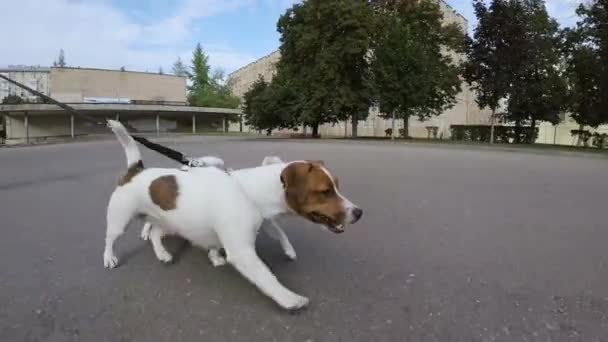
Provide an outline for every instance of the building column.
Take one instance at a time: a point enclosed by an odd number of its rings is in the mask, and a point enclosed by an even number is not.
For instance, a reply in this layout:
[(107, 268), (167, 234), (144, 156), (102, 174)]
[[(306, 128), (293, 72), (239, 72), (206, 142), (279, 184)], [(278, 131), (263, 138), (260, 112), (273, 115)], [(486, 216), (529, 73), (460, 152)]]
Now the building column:
[(196, 115), (194, 112), (192, 115), (192, 132), (193, 134), (196, 133)]
[(24, 122), (26, 137), (26, 143), (29, 144), (29, 117), (27, 112), (24, 112)]
[(225, 115), (223, 117), (222, 124), (223, 132), (226, 133), (227, 131), (227, 119)]
[(74, 115), (72, 113), (70, 116), (70, 130), (71, 138), (74, 138), (75, 136), (75, 129), (74, 125), (75, 125), (74, 119)]
[(120, 121), (120, 117), (119, 113), (116, 113), (115, 119), (116, 121)]
[(160, 117), (159, 113), (156, 113), (156, 136), (159, 137), (160, 131)]

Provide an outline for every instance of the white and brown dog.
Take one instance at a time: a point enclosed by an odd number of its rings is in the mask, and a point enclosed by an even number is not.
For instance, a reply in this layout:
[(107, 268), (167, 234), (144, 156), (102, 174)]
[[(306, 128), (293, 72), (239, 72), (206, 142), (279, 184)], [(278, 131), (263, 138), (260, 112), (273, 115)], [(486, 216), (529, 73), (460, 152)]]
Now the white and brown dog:
[[(155, 254), (158, 260), (165, 263), (169, 263), (173, 260), (173, 256), (167, 251), (162, 243), (162, 238), (168, 234), (165, 230), (154, 228), (150, 222), (146, 222), (142, 228), (140, 235), (142, 240), (151, 242)], [(292, 261), (296, 259), (296, 253), (286, 234), (274, 218), (265, 218), (270, 221), (270, 225), (264, 225), (262, 226), (267, 235), (279, 242), (285, 255)], [(219, 168), (228, 172), (233, 172), (233, 169), (225, 167), (224, 161), (220, 158), (213, 156), (206, 156), (193, 159), (196, 160), (195, 166), (182, 166), (180, 170), (186, 171), (193, 167), (214, 167)], [(208, 255), (209, 259), (213, 266), (218, 267), (226, 264), (225, 257), (221, 255), (217, 249), (210, 249)], [(284, 163), (278, 156), (268, 156), (263, 159), (261, 166), (273, 164)]]
[(272, 163), (259, 167), (239, 170), (229, 173), (215, 167), (193, 168), (186, 172), (171, 168), (144, 168), (139, 149), (122, 124), (109, 119), (108, 124), (125, 150), (128, 168), (126, 174), (122, 176), (110, 198), (107, 210), (107, 226), (103, 259), (105, 267), (114, 268), (118, 262), (113, 250), (114, 241), (121, 235), (132, 218), (136, 216), (143, 216), (152, 224), (151, 239), (161, 238), (165, 233), (178, 235), (218, 256), (220, 247), (226, 251), (226, 261), (284, 309), (297, 309), (308, 305), (308, 299), (293, 292), (282, 285), (257, 255), (255, 248), (255, 240), (262, 221), (284, 213), (293, 213), (325, 226), (334, 233), (343, 233), (346, 224), (358, 221), (363, 212), (339, 192), (336, 178), (319, 162), (301, 161)]

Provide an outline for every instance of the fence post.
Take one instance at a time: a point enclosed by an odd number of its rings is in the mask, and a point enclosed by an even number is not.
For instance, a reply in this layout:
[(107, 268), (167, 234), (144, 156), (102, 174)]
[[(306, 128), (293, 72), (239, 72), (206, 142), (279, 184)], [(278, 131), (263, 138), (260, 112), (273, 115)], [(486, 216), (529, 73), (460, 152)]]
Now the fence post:
[(70, 116), (70, 133), (72, 140), (75, 136), (75, 129), (74, 125), (75, 125), (74, 119), (74, 115), (72, 113)]
[(192, 132), (193, 134), (196, 133), (196, 115), (194, 112), (192, 115)]

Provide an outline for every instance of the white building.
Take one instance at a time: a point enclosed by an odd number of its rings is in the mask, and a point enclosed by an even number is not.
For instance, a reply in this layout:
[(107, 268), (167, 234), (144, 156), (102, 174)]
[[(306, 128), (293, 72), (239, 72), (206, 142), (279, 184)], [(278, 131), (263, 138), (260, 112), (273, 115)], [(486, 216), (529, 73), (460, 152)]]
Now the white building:
[[(25, 66), (19, 65), (17, 66), (10, 66), (7, 68), (0, 68), (0, 74), (23, 84), (48, 96), (50, 92), (50, 68), (37, 66)], [(34, 102), (39, 100), (38, 98), (27, 91), (3, 79), (0, 79), (0, 102), (7, 96), (12, 95), (16, 95), (30, 102)]]

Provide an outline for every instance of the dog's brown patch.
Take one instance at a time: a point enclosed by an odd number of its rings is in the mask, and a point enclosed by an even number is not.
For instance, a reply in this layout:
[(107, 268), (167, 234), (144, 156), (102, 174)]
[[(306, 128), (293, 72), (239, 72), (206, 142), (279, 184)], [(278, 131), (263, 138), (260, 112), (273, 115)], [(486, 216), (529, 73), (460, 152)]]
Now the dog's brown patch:
[(177, 198), (179, 194), (178, 184), (174, 175), (165, 175), (167, 176), (162, 176), (152, 181), (149, 187), (149, 192), (151, 200), (162, 209), (166, 211), (175, 209), (176, 207)]
[(298, 214), (313, 221), (320, 223), (338, 224), (343, 222), (345, 215), (343, 202), (341, 198), (338, 194), (333, 179), (322, 167), (322, 162), (318, 161), (309, 161), (305, 162), (296, 162), (292, 163), (285, 168), (281, 175), (281, 179), (285, 188), (285, 196), (288, 206)]
[(142, 161), (140, 159), (138, 162), (131, 165), (127, 170), (126, 174), (121, 177), (118, 182), (118, 186), (122, 186), (128, 183), (137, 175), (144, 170), (144, 166)]

